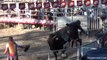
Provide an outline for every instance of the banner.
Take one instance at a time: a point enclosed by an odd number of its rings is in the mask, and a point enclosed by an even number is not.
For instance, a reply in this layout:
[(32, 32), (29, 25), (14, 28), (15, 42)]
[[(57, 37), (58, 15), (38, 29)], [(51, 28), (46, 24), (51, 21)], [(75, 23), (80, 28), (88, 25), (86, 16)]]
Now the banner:
[(99, 0), (93, 0), (93, 6), (98, 6), (99, 2)]
[(74, 1), (70, 1), (69, 3), (68, 1), (68, 6), (69, 8), (74, 7)]
[(30, 2), (32, 3), (28, 3), (28, 9), (31, 10), (35, 10), (34, 2)]
[(80, 1), (77, 1), (77, 6), (82, 6), (83, 5), (82, 0), (78, 0)]
[(84, 3), (86, 6), (90, 6), (91, 5), (91, 1), (89, 0), (85, 0)]
[(65, 8), (66, 6), (66, 1), (61, 1), (60, 4), (60, 8)]
[(52, 2), (52, 7), (55, 8), (60, 7), (58, 6), (59, 4), (58, 3), (60, 2), (56, 1), (54, 2)]
[(41, 9), (42, 7), (42, 2), (36, 2), (36, 9)]
[(8, 4), (1, 4), (1, 9), (3, 10), (7, 10), (8, 8)]
[(44, 2), (44, 7), (45, 9), (49, 9), (50, 7), (50, 2)]
[(25, 3), (19, 3), (19, 9), (21, 10), (25, 9)]
[(0, 23), (13, 23), (26, 24), (39, 24), (48, 26), (49, 25), (55, 25), (55, 21), (53, 20), (41, 20), (30, 18), (21, 18), (17, 17), (11, 18), (5, 17), (1, 17), (0, 19)]
[(13, 10), (16, 8), (16, 4), (10, 4), (10, 9)]
[(16, 17), (12, 18), (5, 17), (1, 17), (0, 19), (0, 23), (15, 23), (28, 24), (36, 24), (35, 19), (27, 18), (20, 18)]

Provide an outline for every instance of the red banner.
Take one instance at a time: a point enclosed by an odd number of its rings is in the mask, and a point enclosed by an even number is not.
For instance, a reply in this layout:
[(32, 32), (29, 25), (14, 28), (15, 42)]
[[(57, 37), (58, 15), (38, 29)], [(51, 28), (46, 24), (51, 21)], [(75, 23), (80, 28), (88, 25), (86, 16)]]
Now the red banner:
[(36, 2), (36, 9), (41, 9), (42, 7), (42, 2)]
[(21, 10), (25, 9), (25, 3), (19, 3), (19, 9)]
[(52, 6), (53, 8), (57, 8), (59, 4), (58, 3), (60, 2), (55, 1), (57, 2), (52, 2)]
[(29, 10), (35, 10), (34, 2), (30, 2), (32, 3), (28, 3), (28, 6)]
[(71, 8), (69, 7), (74, 7), (74, 1), (70, 1), (69, 3), (68, 1), (68, 7)]
[(10, 9), (13, 10), (16, 8), (16, 4), (10, 4)]
[(77, 1), (77, 6), (82, 6), (83, 5), (82, 1)]
[(98, 6), (99, 2), (99, 0), (93, 0), (93, 6)]
[(44, 2), (44, 7), (45, 9), (49, 9), (50, 7), (50, 2)]
[(91, 5), (91, 1), (89, 0), (85, 0), (84, 3), (86, 6), (90, 6)]
[(1, 4), (1, 9), (3, 10), (7, 10), (8, 8), (8, 4)]
[(61, 1), (60, 4), (60, 8), (65, 8), (66, 6), (66, 1)]

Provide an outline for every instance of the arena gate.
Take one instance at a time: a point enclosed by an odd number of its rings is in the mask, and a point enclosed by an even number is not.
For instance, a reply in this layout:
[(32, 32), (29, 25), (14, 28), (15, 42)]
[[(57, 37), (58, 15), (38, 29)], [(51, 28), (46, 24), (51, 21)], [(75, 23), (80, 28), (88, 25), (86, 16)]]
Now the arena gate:
[(95, 31), (101, 28), (100, 23), (100, 19), (98, 15), (99, 15), (99, 11), (98, 7), (93, 7), (92, 6), (91, 11), (87, 10), (87, 20), (88, 24), (87, 22), (87, 28), (89, 32), (94, 31)]

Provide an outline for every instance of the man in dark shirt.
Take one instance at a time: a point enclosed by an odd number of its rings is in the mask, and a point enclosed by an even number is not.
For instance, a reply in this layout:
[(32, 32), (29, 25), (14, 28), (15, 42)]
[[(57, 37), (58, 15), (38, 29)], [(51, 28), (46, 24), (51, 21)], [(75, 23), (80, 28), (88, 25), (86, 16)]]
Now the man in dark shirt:
[[(80, 24), (82, 23), (78, 20), (73, 22), (72, 21), (69, 25), (68, 22), (66, 25), (70, 28), (70, 32), (69, 30), (70, 34), (69, 36), (72, 40), (72, 47), (74, 43), (78, 43), (76, 42), (81, 39), (79, 37), (79, 33), (78, 29), (82, 31), (80, 32), (82, 32), (87, 35), (87, 34), (82, 28)], [(81, 44), (81, 41), (80, 42)]]

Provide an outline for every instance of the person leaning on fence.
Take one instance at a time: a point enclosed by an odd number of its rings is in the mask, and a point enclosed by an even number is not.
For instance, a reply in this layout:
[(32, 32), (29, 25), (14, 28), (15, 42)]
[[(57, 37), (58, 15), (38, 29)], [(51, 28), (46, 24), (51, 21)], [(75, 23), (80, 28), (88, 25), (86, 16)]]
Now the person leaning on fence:
[(9, 37), (9, 41), (6, 45), (6, 47), (4, 53), (5, 54), (9, 55), (7, 56), (7, 60), (18, 60), (17, 47), (24, 48), (25, 53), (28, 49), (29, 49), (30, 45), (22, 45), (24, 46), (19, 45), (16, 43), (14, 42), (16, 41), (14, 41), (12, 36)]
[(80, 40), (78, 29), (82, 31), (80, 32), (82, 32), (87, 35), (89, 34), (85, 32), (82, 28), (80, 24), (82, 23), (78, 20), (73, 22), (72, 22), (68, 24), (69, 23), (65, 24), (71, 28), (70, 31), (70, 35), (69, 35), (72, 40), (72, 48), (75, 42), (77, 47), (77, 42), (79, 42), (81, 46), (82, 43), (81, 38)]

